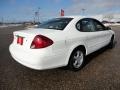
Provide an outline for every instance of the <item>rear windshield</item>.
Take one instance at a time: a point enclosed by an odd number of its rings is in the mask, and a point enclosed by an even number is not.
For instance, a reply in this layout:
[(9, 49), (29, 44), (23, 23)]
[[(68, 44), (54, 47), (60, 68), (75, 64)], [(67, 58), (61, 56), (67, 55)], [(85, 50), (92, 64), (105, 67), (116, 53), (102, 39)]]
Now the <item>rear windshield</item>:
[(62, 30), (64, 29), (73, 18), (54, 18), (56, 19), (52, 19), (42, 23), (38, 26), (40, 28), (49, 29)]

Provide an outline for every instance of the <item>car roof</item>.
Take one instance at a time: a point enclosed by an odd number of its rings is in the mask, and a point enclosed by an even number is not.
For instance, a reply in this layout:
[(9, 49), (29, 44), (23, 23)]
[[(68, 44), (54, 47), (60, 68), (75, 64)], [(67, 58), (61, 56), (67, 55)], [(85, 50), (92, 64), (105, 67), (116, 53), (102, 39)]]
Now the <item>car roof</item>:
[(63, 18), (72, 18), (77, 19), (88, 18), (85, 16), (63, 16)]
[(78, 19), (88, 18), (93, 19), (97, 19), (90, 16), (84, 16), (78, 15), (80, 16), (61, 16), (64, 18), (72, 18), (77, 20)]

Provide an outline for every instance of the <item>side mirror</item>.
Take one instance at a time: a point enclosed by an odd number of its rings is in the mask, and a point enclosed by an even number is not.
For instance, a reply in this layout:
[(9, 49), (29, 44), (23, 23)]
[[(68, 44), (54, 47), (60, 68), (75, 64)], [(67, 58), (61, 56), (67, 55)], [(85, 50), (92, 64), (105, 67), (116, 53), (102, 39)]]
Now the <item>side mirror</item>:
[(105, 27), (105, 30), (111, 30), (111, 28), (109, 27)]

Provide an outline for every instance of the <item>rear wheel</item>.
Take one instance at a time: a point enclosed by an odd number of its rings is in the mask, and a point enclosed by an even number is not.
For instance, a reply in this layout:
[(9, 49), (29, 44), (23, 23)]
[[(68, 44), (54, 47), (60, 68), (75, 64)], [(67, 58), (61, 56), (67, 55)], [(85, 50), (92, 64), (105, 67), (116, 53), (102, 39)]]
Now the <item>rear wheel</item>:
[(83, 51), (81, 49), (77, 49), (74, 51), (73, 52), (70, 57), (69, 64), (68, 63), (69, 68), (73, 71), (77, 71), (81, 69), (82, 68), (84, 64), (84, 60), (85, 56)]

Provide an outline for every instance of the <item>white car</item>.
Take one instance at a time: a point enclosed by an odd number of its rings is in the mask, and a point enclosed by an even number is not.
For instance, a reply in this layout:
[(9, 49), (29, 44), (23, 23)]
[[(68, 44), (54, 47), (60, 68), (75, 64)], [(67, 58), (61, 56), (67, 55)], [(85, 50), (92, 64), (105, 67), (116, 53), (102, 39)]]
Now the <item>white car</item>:
[(115, 38), (114, 31), (113, 32), (110, 28), (106, 27), (98, 21), (95, 19), (91, 18), (87, 18), (79, 16), (63, 16), (65, 17), (61, 17), (49, 20), (39, 25), (39, 28), (31, 30), (26, 30), (16, 31), (12, 34), (14, 34), (14, 39), (12, 43), (9, 48), (9, 50), (12, 56), (15, 60), (23, 65), (33, 69), (40, 70), (54, 68), (58, 67), (67, 66), (72, 70), (75, 71), (79, 70), (83, 67), (85, 60), (85, 56), (103, 47), (108, 45), (111, 49), (113, 47), (114, 39)]

